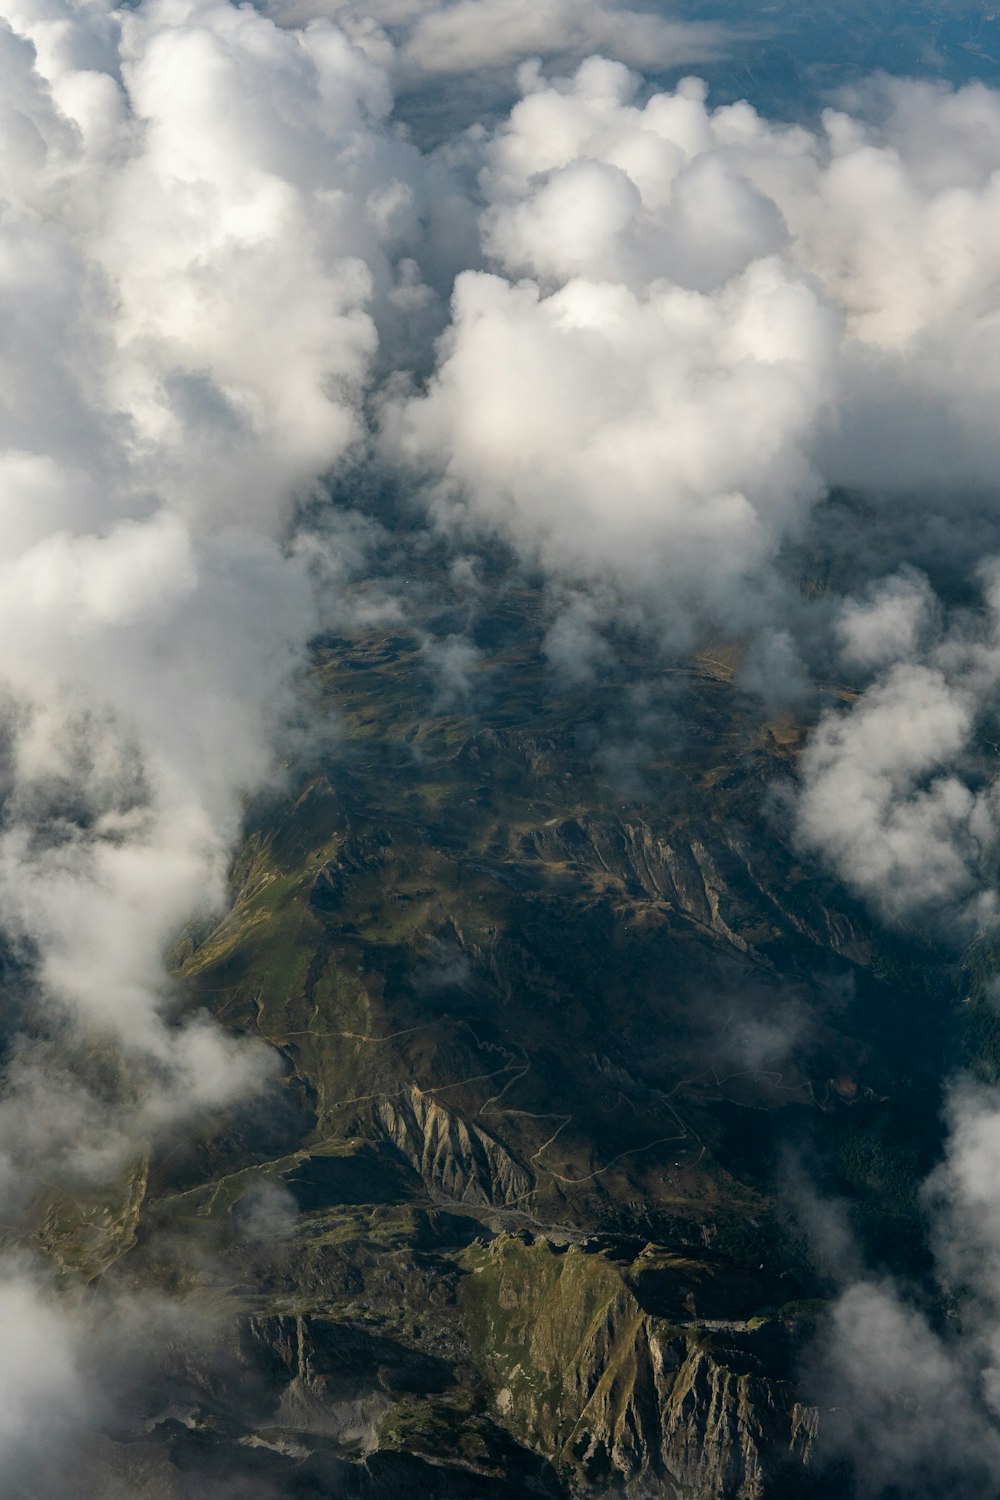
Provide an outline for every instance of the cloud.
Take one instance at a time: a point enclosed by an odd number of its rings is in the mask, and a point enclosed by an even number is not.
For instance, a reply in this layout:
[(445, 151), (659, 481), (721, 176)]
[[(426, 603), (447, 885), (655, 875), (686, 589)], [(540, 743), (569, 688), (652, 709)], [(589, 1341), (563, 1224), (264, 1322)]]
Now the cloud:
[[(421, 338), (433, 302), (412, 255), (434, 232), (419, 155), (386, 124), (392, 101), (385, 74), (329, 23), (287, 32), (253, 10), (207, 0), (161, 0), (116, 13), (36, 0), (7, 0), (0, 36), (5, 85), (0, 177), (0, 635), (0, 910), (9, 976), (0, 1125), (0, 1194), (7, 1224), (32, 1207), (41, 1184), (113, 1186), (162, 1135), (259, 1091), (273, 1071), (264, 1051), (226, 1036), (204, 1016), (179, 1016), (162, 955), (187, 918), (221, 909), (246, 797), (276, 774), (309, 637), (331, 612), (316, 596), (317, 585), (348, 575), (365, 553), (364, 528), (333, 526), (296, 538), (328, 472), (365, 449), (363, 402), (380, 363)], [(77, 1380), (76, 1366), (94, 1320), (21, 1264), (0, 1269), (0, 1308), (11, 1353), (0, 1483), (11, 1481), (20, 1460), (8, 1427), (33, 1438), (93, 1415), (99, 1380)], [(32, 1330), (31, 1377), (19, 1352), (22, 1326)]]
[[(153, 0), (113, 13), (46, 0), (7, 0), (0, 42), (4, 75), (0, 195), (0, 911), (18, 987), (0, 1129), (0, 1191), (12, 1212), (29, 1203), (41, 1177), (106, 1179), (178, 1119), (239, 1099), (268, 1076), (264, 1058), (196, 1017), (178, 1021), (162, 953), (189, 914), (220, 909), (246, 796), (273, 776), (310, 634), (339, 615), (330, 593), (362, 567), (379, 528), (369, 517), (332, 521), (323, 482), (338, 465), (377, 484), (391, 463), (453, 547), (497, 535), (550, 579), (546, 658), (578, 687), (613, 666), (602, 626), (620, 615), (667, 653), (725, 632), (746, 638), (740, 684), (768, 702), (807, 698), (817, 661), (852, 675), (852, 704), (823, 714), (803, 754), (794, 811), (798, 841), (890, 922), (954, 922), (964, 934), (994, 918), (998, 802), (979, 749), (1000, 675), (1000, 594), (988, 567), (980, 605), (947, 590), (995, 484), (998, 380), (995, 245), (1000, 216), (1000, 98), (984, 89), (873, 83), (809, 130), (765, 120), (746, 103), (713, 110), (697, 79), (650, 95), (626, 64), (660, 67), (716, 46), (719, 33), (613, 4), (494, 0), (275, 8), (276, 17), (216, 0)], [(939, 1389), (943, 1421), (964, 1432), (956, 1391), (970, 1388), (965, 1362), (883, 1285), (860, 1284), (841, 1301), (838, 1339), (876, 1388), (894, 1378), (920, 1407)], [(836, 486), (864, 490), (871, 520), (856, 573), (815, 604), (802, 599), (791, 561), (823, 541)], [(977, 1186), (992, 1161), (993, 1106), (966, 1101), (958, 1110), (943, 1188), (956, 1244), (983, 1243)], [(489, 109), (516, 64), (520, 97), (503, 120), (483, 123), (422, 157), (394, 116), (391, 83)], [(14, 1265), (0, 1287), (44, 1331), (46, 1382), (73, 1416), (78, 1350), (42, 1284)], [(426, 638), (422, 649), (443, 705), (468, 706), (482, 661), (463, 633)], [(604, 746), (603, 765), (622, 785), (640, 787), (646, 747)], [(107, 1086), (81, 1063), (98, 1044), (113, 1061)], [(943, 537), (939, 557), (914, 564), (916, 535)], [(369, 607), (381, 619), (399, 612), (389, 585)], [(772, 1048), (764, 1031), (744, 1038), (748, 1057)], [(577, 70), (546, 78), (538, 57)], [(261, 1223), (285, 1211), (261, 1198)], [(982, 540), (1000, 550), (995, 519)]]
[(246, 1239), (261, 1242), (268, 1246), (281, 1244), (289, 1239), (294, 1231), (298, 1210), (293, 1194), (280, 1183), (264, 1178), (254, 1185), (239, 1199), (234, 1212), (239, 1231)]
[(449, 521), (463, 514), (500, 532), (560, 576), (642, 589), (647, 609), (654, 593), (679, 628), (708, 613), (739, 616), (757, 610), (748, 583), (768, 568), (786, 536), (797, 533), (823, 488), (810, 454), (835, 398), (841, 319), (783, 252), (788, 238), (780, 208), (735, 167), (728, 144), (743, 116), (706, 110), (703, 87), (693, 82), (638, 105), (635, 78), (622, 65), (591, 58), (571, 79), (544, 83), (535, 71), (522, 74), (525, 96), (483, 148), (483, 245), (496, 270), (466, 272), (455, 284), (452, 325), (441, 344), (438, 371), (427, 393), (390, 407), (386, 425), (392, 448), (410, 462), (440, 475), (433, 500)]
[(21, 1444), (38, 1439), (34, 1419), (36, 1407), (50, 1405), (55, 1423), (80, 1418), (87, 1405), (72, 1328), (31, 1274), (15, 1263), (8, 1265), (0, 1284), (0, 1317), (5, 1331), (3, 1360), (0, 1364), (0, 1398), (4, 1407), (0, 1425), (0, 1452), (7, 1456)]
[[(0, 1422), (0, 1465), (6, 1494), (19, 1497), (112, 1496), (119, 1500), (138, 1495), (181, 1493), (172, 1483), (173, 1465), (142, 1439), (118, 1447), (93, 1431), (97, 1422), (121, 1433), (139, 1415), (144, 1401), (164, 1401), (164, 1387), (156, 1382), (173, 1379), (173, 1393), (191, 1391), (191, 1376), (214, 1371), (225, 1363), (219, 1335), (222, 1321), (208, 1296), (193, 1303), (144, 1291), (140, 1297), (123, 1288), (99, 1297), (68, 1285), (56, 1290), (26, 1258), (7, 1254), (0, 1263), (0, 1312), (5, 1334), (0, 1364), (0, 1393), (4, 1409)], [(168, 1398), (159, 1420), (185, 1414), (183, 1404), (173, 1406)], [(187, 1380), (178, 1377), (175, 1350), (184, 1349)]]
[[(720, 602), (769, 556), (776, 536), (794, 525), (817, 484), (802, 451), (801, 437), (812, 430), (825, 397), (823, 373), (802, 358), (804, 342), (828, 342), (828, 319), (807, 290), (788, 280), (777, 263), (762, 261), (714, 298), (677, 288), (657, 288), (638, 296), (622, 286), (574, 279), (546, 298), (533, 283), (513, 285), (496, 276), (466, 272), (457, 283), (445, 357), (431, 392), (393, 414), (393, 437), (399, 450), (415, 464), (443, 460), (444, 480), (433, 501), (449, 519), (467, 507), (473, 519), (489, 523), (559, 575), (614, 580), (658, 592), (677, 618), (698, 613), (700, 594)], [(763, 347), (755, 348), (755, 325), (766, 315), (769, 329)]]
[[(948, 1100), (947, 1114), (951, 1130), (947, 1157), (928, 1182), (924, 1195), (938, 1216), (938, 1253), (952, 1286), (971, 1292), (993, 1319), (1000, 1318), (997, 1272), (1000, 1267), (1000, 1207), (995, 1194), (996, 1171), (1000, 1163), (1000, 1111), (995, 1090), (965, 1078), (955, 1085)], [(991, 1379), (991, 1404), (1000, 1412), (1000, 1377), (995, 1371)], [(1000, 1359), (1000, 1345), (996, 1345), (995, 1357)]]
[(542, 0), (542, 4), (530, 4), (523, 0), (455, 0), (449, 4), (423, 7), (406, 35), (402, 51), (403, 68), (423, 74), (468, 74), (483, 69), (510, 66), (528, 57), (572, 59), (592, 52), (605, 52), (630, 65), (651, 69), (712, 57), (719, 51), (723, 34), (717, 25), (687, 22), (619, 4), (588, 0), (576, 4), (565, 0)]
[(974, 918), (989, 914), (980, 902), (981, 859), (996, 834), (993, 793), (976, 794), (950, 768), (970, 742), (974, 710), (968, 694), (930, 666), (898, 666), (863, 696), (850, 713), (826, 715), (803, 755), (801, 769), (803, 789), (798, 806), (798, 834), (803, 846), (822, 850), (849, 887), (863, 894), (889, 918), (974, 902)]
[(846, 1289), (835, 1305), (830, 1326), (824, 1330), (823, 1374), (817, 1378), (821, 1398), (837, 1403), (830, 1420), (831, 1456), (837, 1453), (852, 1460), (855, 1493), (864, 1496), (903, 1492), (909, 1495), (972, 1497), (989, 1489), (1000, 1461), (1000, 1437), (983, 1402), (978, 1353), (969, 1343), (936, 1331), (926, 1315), (902, 1297), (890, 1282), (861, 1281)]
[(362, 442), (361, 405), (378, 350), (375, 315), (403, 338), (396, 265), (411, 288), (421, 185), (418, 156), (384, 128), (391, 101), (383, 74), (328, 23), (291, 34), (251, 11), (217, 3), (151, 4), (110, 17), (14, 3), (4, 45), (16, 115), (2, 158), (9, 204), (3, 227), (0, 296), (10, 336), (0, 356), (0, 462), (6, 478), (0, 518), (0, 680), (5, 698), (0, 880), (8, 937), (31, 955), (41, 993), (78, 1020), (175, 1069), (177, 1086), (199, 1097), (195, 1052), (210, 1045), (203, 1031), (174, 1031), (161, 1019), (166, 990), (160, 954), (187, 913), (220, 906), (243, 797), (270, 775), (294, 674), (319, 617), (312, 584), (317, 547), (287, 547), (290, 524), (322, 474)]
[(597, 52), (641, 69), (654, 70), (712, 59), (727, 49), (732, 35), (721, 23), (688, 21), (610, 0), (444, 0), (373, 0), (363, 5), (354, 0), (270, 0), (267, 10), (284, 26), (300, 26), (319, 16), (333, 18), (355, 44), (387, 70), (402, 93), (447, 81), (448, 96), (438, 100), (438, 109), (451, 107), (475, 78), (476, 106), (480, 112), (509, 97), (515, 66), (528, 59), (539, 58), (565, 66)]
[(920, 650), (920, 630), (927, 624), (931, 602), (926, 579), (895, 574), (864, 601), (847, 600), (837, 623), (846, 655), (857, 664), (884, 667), (849, 709), (825, 712), (802, 754), (795, 829), (801, 846), (821, 853), (849, 887), (890, 921), (931, 920), (961, 943), (994, 919), (997, 907), (996, 872), (1000, 819), (1000, 792), (985, 770), (982, 738), (1000, 676), (1000, 635), (996, 564), (982, 570), (984, 601), (978, 614), (961, 611)]
[(863, 599), (852, 597), (844, 601), (835, 626), (842, 660), (847, 667), (871, 669), (909, 658), (915, 653), (930, 622), (934, 604), (933, 593), (927, 578), (908, 569), (883, 580)]
[(429, 669), (434, 684), (432, 711), (440, 712), (468, 704), (476, 690), (476, 678), (481, 666), (481, 654), (472, 642), (457, 633), (443, 637), (428, 636), (421, 642), (421, 656)]
[(543, 643), (544, 655), (563, 680), (574, 685), (584, 685), (594, 680), (600, 670), (612, 666), (613, 654), (607, 642), (599, 633), (599, 614), (596, 602), (589, 593), (575, 592), (559, 602), (558, 612), (546, 632)]
[(792, 607), (775, 571), (784, 550), (819, 524), (825, 494), (839, 485), (863, 489), (900, 532), (876, 562), (884, 573), (895, 572), (932, 516), (948, 516), (934, 531), (945, 553), (972, 524), (995, 473), (996, 333), (992, 298), (1000, 99), (979, 85), (952, 92), (934, 86), (887, 80), (854, 101), (868, 117), (827, 110), (819, 131), (768, 122), (745, 103), (711, 110), (696, 79), (647, 98), (622, 63), (591, 57), (570, 78), (546, 78), (531, 64), (519, 72), (522, 98), (493, 130), (465, 141), (465, 171), (478, 169), (484, 266), (459, 276), (434, 378), (425, 392), (389, 403), (385, 426), (391, 450), (427, 474), (433, 501), (450, 526), (458, 517), (499, 532), (564, 580), (612, 580), (621, 594), (655, 592), (678, 628), (694, 614), (742, 629)]
[[(945, 1159), (923, 1189), (933, 1237), (937, 1301), (946, 1309), (942, 1318), (918, 1296), (889, 1279), (859, 1275), (853, 1248), (838, 1269), (847, 1278), (814, 1354), (810, 1377), (817, 1398), (834, 1406), (828, 1423), (829, 1457), (847, 1458), (852, 1463), (857, 1492), (862, 1496), (901, 1492), (911, 1495), (973, 1497), (992, 1487), (1000, 1460), (1000, 1310), (997, 1275), (1000, 1266), (1000, 1220), (994, 1187), (1000, 1162), (1000, 1112), (995, 1091), (965, 1078), (954, 1085), (946, 1108), (950, 1131)], [(820, 1221), (813, 1206), (808, 1211), (815, 1228)]]

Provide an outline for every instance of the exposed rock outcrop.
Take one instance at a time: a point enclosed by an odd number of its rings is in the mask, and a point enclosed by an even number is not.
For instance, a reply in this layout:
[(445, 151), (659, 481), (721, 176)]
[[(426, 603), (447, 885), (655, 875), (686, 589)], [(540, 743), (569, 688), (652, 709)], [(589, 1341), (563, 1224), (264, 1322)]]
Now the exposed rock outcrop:
[(738, 824), (674, 827), (667, 834), (642, 820), (581, 816), (535, 830), (526, 841), (534, 858), (565, 863), (583, 872), (593, 871), (617, 881), (634, 897), (662, 903), (715, 937), (746, 953), (764, 936), (771, 938), (781, 931), (794, 932), (853, 961), (865, 962), (868, 948), (842, 912), (831, 912), (809, 884), (794, 907), (774, 870), (763, 870), (749, 839)]
[(585, 1492), (596, 1483), (624, 1484), (629, 1496), (696, 1497), (700, 1500), (767, 1500), (791, 1468), (801, 1477), (813, 1453), (819, 1414), (797, 1403), (781, 1373), (782, 1331), (770, 1320), (728, 1320), (725, 1325), (674, 1321), (645, 1312), (616, 1265), (573, 1246), (559, 1255), (543, 1244), (529, 1246), (503, 1236), (478, 1255), (463, 1293), (466, 1327), (494, 1386), (497, 1405), (507, 1422), (529, 1445), (552, 1456), (575, 1490)]
[(432, 1193), (450, 1201), (487, 1205), (512, 1205), (523, 1201), (533, 1188), (533, 1178), (489, 1132), (439, 1104), (433, 1096), (423, 1092), (414, 1084), (390, 1099), (383, 1100), (376, 1106), (376, 1124), (385, 1138), (398, 1148), (417, 1170)]

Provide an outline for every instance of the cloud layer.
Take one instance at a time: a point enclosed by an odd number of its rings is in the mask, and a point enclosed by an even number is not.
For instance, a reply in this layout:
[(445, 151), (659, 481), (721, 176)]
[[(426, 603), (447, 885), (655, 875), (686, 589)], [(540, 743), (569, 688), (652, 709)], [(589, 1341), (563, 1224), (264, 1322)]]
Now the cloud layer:
[[(818, 131), (766, 121), (746, 103), (713, 110), (696, 79), (652, 95), (628, 66), (701, 55), (719, 36), (621, 6), (475, 0), (254, 10), (210, 0), (149, 0), (124, 12), (47, 0), (6, 0), (0, 38), (0, 327), (0, 922), (18, 981), (0, 1126), (0, 1196), (6, 1213), (28, 1205), (44, 1174), (107, 1176), (176, 1119), (241, 1097), (261, 1083), (267, 1063), (200, 1020), (176, 1022), (162, 952), (188, 916), (220, 906), (245, 796), (275, 773), (295, 675), (339, 567), (356, 564), (366, 522), (354, 519), (339, 563), (336, 526), (303, 538), (303, 515), (323, 503), (323, 478), (348, 461), (393, 466), (449, 543), (497, 535), (551, 580), (550, 664), (582, 681), (607, 658), (601, 626), (621, 614), (667, 654), (720, 632), (744, 638), (747, 688), (808, 695), (810, 673), (850, 680), (850, 704), (823, 714), (803, 756), (792, 810), (798, 842), (890, 922), (951, 924), (964, 938), (995, 918), (998, 803), (985, 758), (1000, 672), (1000, 588), (994, 563), (969, 576), (969, 555), (1000, 551), (995, 515), (1000, 97), (984, 89), (878, 82), (824, 115)], [(952, 1154), (938, 1182), (943, 1263), (969, 1246), (991, 1265), (999, 1238), (987, 1192), (997, 1113), (991, 1097), (956, 1094)], [(959, 1357), (887, 1290), (862, 1284), (841, 1302), (842, 1347), (873, 1326), (937, 1387), (994, 1394), (992, 1333)], [(465, 91), (518, 66), (519, 100), (505, 118), (464, 131), (422, 156), (393, 115), (392, 86)], [(35, 1276), (14, 1262), (0, 1292), (44, 1333), (49, 1386), (76, 1419), (75, 1343)], [(843, 568), (819, 600), (802, 594), (800, 560), (828, 544), (836, 490), (864, 493), (864, 535), (842, 531), (827, 553)], [(468, 700), (479, 657), (459, 634), (423, 646), (442, 704)], [(128, 1077), (112, 1107), (66, 1067), (83, 1036), (113, 1048)], [(548, 76), (531, 54), (573, 62), (570, 76)], [(983, 1329), (998, 1325), (977, 1282)]]

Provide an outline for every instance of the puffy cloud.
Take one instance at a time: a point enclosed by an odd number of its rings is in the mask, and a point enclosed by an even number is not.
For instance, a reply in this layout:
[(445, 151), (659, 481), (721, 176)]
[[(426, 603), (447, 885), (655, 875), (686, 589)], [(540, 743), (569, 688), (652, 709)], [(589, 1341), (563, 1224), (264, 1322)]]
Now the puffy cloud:
[[(672, 94), (656, 94), (643, 105), (636, 102), (639, 79), (620, 63), (596, 57), (583, 63), (571, 80), (543, 81), (536, 67), (526, 66), (519, 75), (524, 94), (488, 148), (485, 181), (491, 204), (483, 220), (486, 245), (509, 269), (559, 279), (582, 272), (600, 279), (624, 280), (634, 288), (659, 278), (707, 291), (754, 260), (783, 248), (787, 234), (776, 203), (755, 187), (730, 149), (727, 111), (708, 111), (705, 86), (696, 79), (685, 79)], [(546, 230), (559, 227), (557, 246), (546, 245)], [(583, 248), (574, 247), (574, 227), (585, 231)], [(570, 210), (570, 226), (560, 224), (559, 208)]]
[(770, 124), (746, 104), (711, 111), (696, 82), (643, 100), (622, 64), (591, 58), (570, 79), (543, 80), (536, 66), (521, 70), (522, 100), (469, 159), (482, 161), (482, 246), (494, 269), (460, 276), (436, 375), (425, 393), (390, 404), (385, 425), (395, 452), (424, 469), (441, 523), (469, 522), (498, 531), (559, 578), (584, 584), (607, 608), (628, 609), (680, 640), (711, 625), (754, 632), (742, 681), (772, 699), (776, 684), (807, 692), (806, 663), (824, 629), (821, 609), (796, 641), (804, 610), (790, 598), (778, 564), (789, 541), (823, 545), (823, 493), (837, 483), (863, 487), (871, 498), (854, 542), (867, 593), (823, 608), (843, 669), (884, 675), (848, 715), (826, 715), (805, 760), (799, 833), (887, 916), (958, 909), (972, 923), (991, 913), (995, 798), (969, 760), (978, 718), (996, 677), (989, 652), (973, 661), (959, 626), (937, 650), (929, 646), (940, 612), (933, 585), (906, 565), (916, 552), (938, 577), (959, 554), (998, 540), (982, 498), (995, 481), (996, 336), (992, 264), (1000, 142), (1000, 100), (979, 85), (952, 92), (914, 82), (873, 84), (847, 111), (827, 111), (820, 132)]
[(992, 1484), (1000, 1458), (1000, 1438), (983, 1397), (982, 1349), (975, 1342), (944, 1334), (889, 1281), (860, 1281), (850, 1286), (836, 1302), (829, 1327), (825, 1331), (824, 1369), (816, 1378), (821, 1397), (837, 1404), (828, 1419), (830, 1450), (854, 1460), (855, 1492), (864, 1497), (896, 1492), (929, 1498), (945, 1493), (970, 1500)]
[(1000, 794), (983, 757), (983, 734), (991, 719), (1000, 670), (1000, 594), (995, 564), (980, 570), (985, 599), (979, 612), (957, 611), (942, 632), (930, 633), (932, 599), (925, 578), (906, 573), (890, 577), (865, 600), (846, 600), (837, 622), (846, 657), (857, 666), (881, 669), (848, 710), (826, 711), (801, 756), (796, 830), (801, 845), (822, 854), (848, 886), (889, 920), (936, 919), (960, 942), (996, 916)]
[(908, 569), (881, 581), (864, 600), (854, 597), (846, 599), (835, 623), (842, 659), (848, 667), (870, 669), (909, 658), (916, 650), (933, 613), (933, 594), (927, 578)]
[[(613, 582), (655, 596), (678, 626), (706, 613), (744, 615), (751, 598), (745, 582), (767, 568), (785, 538), (799, 529), (822, 486), (810, 455), (835, 397), (840, 318), (783, 252), (788, 237), (781, 211), (734, 162), (730, 142), (744, 123), (740, 112), (706, 110), (703, 87), (692, 82), (638, 105), (635, 77), (619, 64), (591, 58), (572, 79), (546, 84), (530, 69), (521, 76), (526, 95), (484, 148), (482, 243), (503, 274), (468, 271), (455, 285), (452, 325), (442, 343), (438, 372), (427, 393), (391, 409), (387, 426), (397, 453), (442, 475), (435, 500), (450, 515), (456, 505), (503, 532), (557, 573)], [(781, 148), (803, 149), (804, 133), (770, 132)]]
[(91, 1408), (80, 1363), (76, 1328), (65, 1311), (24, 1264), (10, 1260), (0, 1270), (0, 1314), (5, 1332), (3, 1357), (0, 1361), (0, 1396), (3, 1402), (3, 1415), (0, 1421), (0, 1467), (7, 1481), (17, 1483), (25, 1469), (36, 1471), (43, 1449), (38, 1417), (41, 1411), (51, 1412), (51, 1431), (58, 1434), (80, 1421)]
[(661, 284), (638, 295), (623, 285), (574, 278), (547, 297), (532, 282), (513, 285), (496, 276), (468, 272), (458, 280), (442, 366), (430, 392), (393, 414), (396, 446), (416, 463), (442, 459), (446, 482), (436, 499), (447, 515), (466, 504), (558, 573), (622, 580), (663, 596), (667, 610), (697, 612), (706, 591), (717, 604), (771, 556), (782, 535), (796, 525), (817, 485), (802, 448), (826, 399), (824, 363), (807, 358), (812, 346), (832, 347), (832, 321), (805, 287), (786, 276), (779, 262), (762, 259), (714, 296)]
[(802, 789), (797, 812), (798, 837), (804, 846), (823, 852), (846, 884), (891, 919), (962, 909), (971, 922), (981, 922), (993, 912), (994, 898), (988, 887), (989, 864), (997, 829), (997, 798), (992, 789), (976, 792), (950, 769), (968, 746), (974, 723), (974, 703), (965, 687), (951, 685), (941, 671), (928, 665), (897, 666), (859, 700), (850, 713), (825, 715), (804, 753), (801, 765)]
[(811, 1372), (818, 1397), (835, 1405), (828, 1435), (837, 1451), (853, 1460), (860, 1495), (899, 1490), (915, 1496), (976, 1496), (992, 1486), (1000, 1458), (1000, 1298), (1000, 1216), (995, 1189), (1000, 1162), (1000, 1115), (996, 1091), (964, 1078), (953, 1087), (946, 1109), (950, 1133), (945, 1158), (923, 1189), (930, 1214), (938, 1284), (948, 1305), (948, 1317), (937, 1318), (892, 1280), (851, 1276), (836, 1300)]
[[(675, 645), (719, 627), (749, 636), (742, 682), (770, 700), (807, 695), (809, 661), (876, 678), (850, 712), (826, 714), (804, 757), (798, 835), (890, 919), (960, 911), (964, 929), (992, 915), (997, 801), (973, 755), (979, 723), (996, 682), (996, 646), (975, 641), (962, 614), (943, 626), (937, 584), (951, 589), (973, 546), (1000, 546), (986, 497), (995, 483), (996, 344), (994, 243), (1000, 144), (1000, 97), (977, 85), (953, 92), (920, 83), (879, 82), (852, 101), (864, 115), (828, 110), (818, 132), (767, 122), (745, 103), (711, 111), (696, 80), (646, 98), (622, 63), (591, 57), (569, 78), (544, 79), (536, 64), (521, 69), (522, 98), (493, 132), (469, 149), (480, 164), (481, 236), (489, 267), (459, 276), (435, 375), (425, 390), (388, 401), (384, 429), (391, 452), (421, 470), (438, 522), (495, 531), (549, 571), (559, 588), (581, 586), (604, 611), (624, 611)], [(836, 539), (842, 577), (854, 545), (861, 593), (808, 608), (790, 587), (789, 548), (823, 548), (830, 487), (861, 487), (869, 510), (839, 516), (858, 536)]]
[(1000, 1169), (1000, 1110), (995, 1090), (964, 1078), (952, 1090), (947, 1111), (951, 1132), (946, 1159), (932, 1176), (925, 1191), (929, 1202), (937, 1211), (937, 1250), (951, 1284), (973, 1293), (979, 1304), (998, 1325), (994, 1340), (993, 1358), (997, 1365), (990, 1378), (990, 1398), (995, 1410), (1000, 1414), (1000, 1205), (996, 1193), (997, 1174)]
[[(521, 69), (522, 98), (491, 134), (465, 145), (467, 168), (480, 162), (481, 236), (488, 267), (459, 277), (435, 378), (426, 392), (391, 406), (386, 429), (396, 452), (438, 478), (435, 500), (450, 517), (457, 509), (501, 532), (562, 576), (613, 579), (626, 595), (655, 576), (676, 622), (698, 611), (727, 623), (753, 624), (776, 589), (774, 561), (817, 517), (817, 502), (829, 486), (850, 485), (888, 497), (916, 534), (930, 509), (946, 513), (953, 530), (979, 505), (995, 471), (996, 331), (992, 300), (1000, 99), (979, 86), (951, 92), (915, 83), (886, 83), (856, 101), (868, 120), (829, 110), (818, 133), (766, 121), (745, 103), (711, 110), (697, 80), (645, 99), (623, 64), (592, 57), (570, 78), (546, 80), (533, 64)], [(877, 563), (889, 573), (909, 556), (899, 536)]]

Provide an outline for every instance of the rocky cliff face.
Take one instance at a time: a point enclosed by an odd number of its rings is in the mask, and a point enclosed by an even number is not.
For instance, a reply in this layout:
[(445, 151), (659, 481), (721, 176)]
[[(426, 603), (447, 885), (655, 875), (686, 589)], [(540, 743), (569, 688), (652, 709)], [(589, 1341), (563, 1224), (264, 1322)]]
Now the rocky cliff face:
[(800, 1405), (780, 1371), (787, 1366), (787, 1332), (776, 1318), (674, 1321), (644, 1310), (624, 1271), (602, 1255), (572, 1245), (559, 1252), (547, 1244), (525, 1245), (505, 1238), (469, 1256), (471, 1272), (461, 1294), (469, 1334), (489, 1369), (496, 1405), (531, 1446), (556, 1454), (574, 1492), (604, 1483), (636, 1496), (653, 1495), (758, 1500), (777, 1493), (790, 1468), (803, 1486), (819, 1424), (818, 1410)]
[(395, 1097), (381, 1100), (375, 1110), (376, 1126), (415, 1168), (431, 1193), (447, 1202), (515, 1206), (526, 1201), (533, 1187), (532, 1175), (516, 1163), (504, 1146), (480, 1126), (467, 1122), (412, 1083)]

